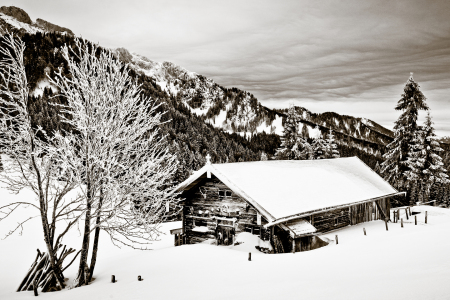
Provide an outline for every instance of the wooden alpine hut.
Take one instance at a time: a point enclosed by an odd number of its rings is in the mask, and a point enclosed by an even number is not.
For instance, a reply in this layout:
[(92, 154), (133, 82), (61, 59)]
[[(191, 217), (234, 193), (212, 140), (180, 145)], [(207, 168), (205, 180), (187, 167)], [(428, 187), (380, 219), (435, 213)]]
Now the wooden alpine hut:
[(255, 235), (259, 235), (262, 240), (270, 241), (274, 253), (296, 252), (314, 249), (327, 244), (320, 239), (320, 234), (346, 226), (374, 220), (389, 220), (390, 197), (402, 194), (395, 189), (357, 157), (316, 160), (290, 160), (243, 162), (219, 164), (211, 164), (208, 155), (206, 165), (177, 187), (182, 199), (182, 227), (177, 233), (178, 243), (194, 244), (210, 239), (215, 239), (218, 245), (234, 245), (236, 235), (242, 232), (249, 232)]

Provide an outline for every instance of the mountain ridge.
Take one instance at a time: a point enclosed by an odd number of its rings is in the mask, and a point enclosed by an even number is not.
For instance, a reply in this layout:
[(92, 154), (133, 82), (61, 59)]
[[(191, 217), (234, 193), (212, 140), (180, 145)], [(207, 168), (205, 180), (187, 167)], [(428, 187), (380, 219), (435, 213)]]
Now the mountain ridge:
[[(272, 110), (264, 106), (251, 93), (235, 88), (224, 88), (212, 80), (194, 72), (190, 72), (181, 67), (169, 62), (158, 63), (138, 54), (130, 52), (123, 48), (119, 48), (114, 50), (118, 57), (137, 71), (154, 78), (164, 91), (178, 97), (193, 113), (203, 117), (206, 122), (230, 132), (237, 132), (245, 135), (263, 131), (270, 133), (282, 134), (282, 122), (276, 118), (284, 115), (283, 110)], [(313, 113), (302, 107), (297, 107), (303, 121), (308, 121), (317, 126), (322, 126), (354, 137), (369, 142), (385, 145), (393, 139), (393, 132), (385, 128), (374, 121), (368, 119), (342, 115), (335, 112), (328, 112), (320, 114)], [(308, 123), (308, 130), (312, 133), (314, 128)], [(330, 119), (334, 119), (338, 126), (332, 123)], [(270, 113), (274, 111), (282, 114)], [(142, 60), (146, 63), (138, 63)], [(171, 72), (166, 70), (176, 70)]]
[(2, 6), (0, 9), (0, 27), (2, 27), (2, 30), (0, 30), (0, 34), (3, 34), (7, 31), (12, 31), (16, 30), (29, 33), (34, 34), (39, 31), (42, 32), (59, 32), (63, 34), (67, 34), (74, 37), (74, 33), (70, 29), (54, 24), (42, 19), (38, 18), (33, 22), (27, 13), (23, 9), (13, 6)]

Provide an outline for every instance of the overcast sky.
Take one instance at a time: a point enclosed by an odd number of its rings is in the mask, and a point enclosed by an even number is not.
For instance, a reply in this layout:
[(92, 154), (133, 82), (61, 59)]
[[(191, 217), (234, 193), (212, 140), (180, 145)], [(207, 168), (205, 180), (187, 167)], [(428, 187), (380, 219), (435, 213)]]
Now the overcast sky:
[(239, 0), (216, 1), (210, 0), (151, 1), (41, 0), (3, 0), (2, 5), (13, 5), (24, 9), (32, 19), (41, 18), (58, 25), (70, 28), (74, 33), (111, 48), (123, 47), (157, 61), (171, 61), (187, 69), (209, 77), (225, 87), (239, 87), (254, 94), (267, 107), (286, 107), (292, 102), (316, 112), (334, 111), (338, 113), (369, 118), (390, 129), (400, 113), (394, 110), (410, 72), (414, 72), (414, 78), (427, 98), (438, 135), (450, 135), (450, 1), (380, 0), (261, 1)]

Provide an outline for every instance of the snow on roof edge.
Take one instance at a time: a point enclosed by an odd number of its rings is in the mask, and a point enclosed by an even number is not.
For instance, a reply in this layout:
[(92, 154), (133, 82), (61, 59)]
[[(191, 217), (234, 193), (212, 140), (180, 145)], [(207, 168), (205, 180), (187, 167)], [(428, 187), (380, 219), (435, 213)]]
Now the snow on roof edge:
[(272, 215), (265, 209), (256, 201), (254, 200), (242, 190), (235, 184), (231, 181), (223, 174), (212, 165), (211, 166), (213, 170), (211, 170), (213, 174), (225, 184), (234, 192), (243, 198), (251, 204), (256, 208), (257, 208), (262, 215), (267, 218), (269, 222), (273, 222), (276, 218)]
[[(174, 191), (179, 191), (185, 188), (194, 182), (208, 171), (212, 173), (225, 184), (234, 192), (255, 207), (256, 209), (270, 222), (263, 227), (268, 227), (286, 222), (295, 219), (329, 210), (368, 202), (383, 198), (391, 197), (397, 195), (404, 195), (406, 192), (398, 192), (398, 190), (394, 188), (383, 178), (379, 175), (360, 159), (356, 156), (346, 158), (357, 158), (363, 165), (389, 185), (389, 186), (396, 192), (373, 198), (364, 199), (353, 202), (331, 206), (321, 208), (291, 215), (276, 218), (262, 206), (245, 192), (237, 185), (215, 167), (215, 164), (208, 164), (197, 171), (177, 187)], [(248, 164), (252, 162), (244, 162)]]
[(275, 217), (270, 214), (270, 213), (254, 200), (243, 191), (235, 184), (231, 181), (224, 175), (220, 171), (215, 168), (213, 164), (208, 164), (210, 165), (206, 165), (196, 172), (183, 182), (178, 185), (174, 190), (174, 192), (180, 191), (191, 184), (199, 178), (204, 174), (209, 171), (230, 188), (234, 192), (241, 197), (247, 201), (252, 205), (257, 208), (259, 212), (271, 222), (275, 220)]
[(381, 178), (382, 180), (388, 184), (398, 193), (402, 193), (406, 194), (406, 192), (400, 192), (386, 180), (380, 175), (377, 173), (371, 168), (363, 161), (358, 157), (356, 156), (352, 156), (356, 158), (362, 163), (371, 171)]
[(343, 207), (346, 207), (364, 203), (378, 200), (384, 198), (386, 198), (398, 195), (407, 194), (404, 192), (398, 192), (378, 197), (366, 199), (367, 200), (361, 200), (356, 202), (348, 203), (340, 205), (332, 206), (305, 212), (299, 213), (301, 214), (296, 214), (279, 218), (272, 221), (265, 225), (263, 226), (266, 228), (286, 222), (292, 220), (305, 217), (314, 214)]

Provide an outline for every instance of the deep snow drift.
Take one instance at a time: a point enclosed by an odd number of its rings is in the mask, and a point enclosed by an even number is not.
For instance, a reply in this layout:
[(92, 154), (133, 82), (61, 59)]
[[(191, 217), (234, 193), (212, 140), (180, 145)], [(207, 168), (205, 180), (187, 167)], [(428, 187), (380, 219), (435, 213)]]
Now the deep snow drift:
[[(450, 241), (448, 237), (450, 230), (450, 213), (448, 209), (425, 206), (413, 208), (418, 214), (419, 225), (415, 226), (413, 217), (406, 221), (404, 214), (404, 228), (400, 228), (400, 223), (389, 223), (389, 231), (385, 230), (384, 221), (375, 221), (345, 228), (322, 236), (333, 241), (339, 234), (339, 244), (332, 243), (325, 247), (311, 251), (292, 254), (262, 254), (245, 242), (254, 243), (258, 241), (250, 237), (243, 237), (244, 244), (234, 247), (227, 247), (204, 244), (173, 247), (173, 236), (167, 234), (154, 244), (154, 251), (141, 251), (115, 247), (105, 234), (101, 235), (98, 261), (92, 285), (39, 295), (43, 299), (232, 299), (447, 299), (450, 295)], [(34, 297), (32, 292), (14, 292), (35, 257), (37, 247), (44, 251), (39, 220), (35, 219), (25, 227), (22, 237), (17, 234), (0, 241), (0, 299), (27, 299)], [(81, 240), (76, 229), (62, 242), (72, 247), (80, 248)], [(18, 196), (12, 195), (0, 188), (0, 202), (17, 197), (33, 197), (31, 193), (22, 193)], [(65, 273), (70, 285), (75, 277), (77, 266), (75, 262)], [(162, 230), (166, 232), (181, 225), (178, 221), (162, 225)], [(6, 223), (0, 222), (1, 237), (9, 228)], [(424, 210), (428, 210), (428, 224), (424, 224)], [(118, 283), (110, 283), (111, 275), (115, 275)], [(248, 252), (252, 248), (252, 261), (248, 261)], [(143, 281), (137, 281), (137, 275), (142, 275)], [(363, 233), (363, 226), (367, 231), (367, 237)]]

